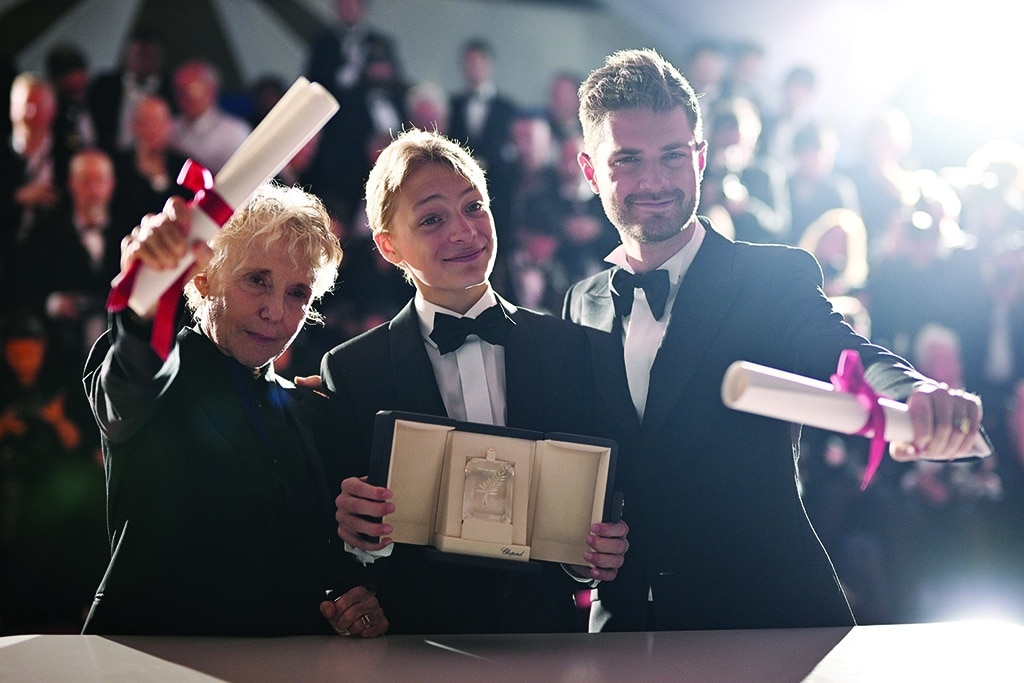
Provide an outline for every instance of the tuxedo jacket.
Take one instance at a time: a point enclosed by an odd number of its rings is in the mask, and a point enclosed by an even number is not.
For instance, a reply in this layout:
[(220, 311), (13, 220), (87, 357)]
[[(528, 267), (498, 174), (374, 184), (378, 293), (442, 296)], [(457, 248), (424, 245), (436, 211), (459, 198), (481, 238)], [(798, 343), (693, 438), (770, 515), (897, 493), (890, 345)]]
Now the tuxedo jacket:
[(505, 272), (511, 270), (509, 260), (516, 245), (514, 239), (504, 233), (513, 226), (512, 206), (518, 179), (516, 158), (512, 158), (504, 151), (510, 140), (511, 128), (518, 114), (518, 109), (515, 103), (498, 92), (491, 98), (480, 132), (474, 136), (470, 134), (467, 113), (467, 106), (472, 93), (464, 92), (451, 96), (449, 102), (449, 125), (447, 136), (467, 146), (486, 171), (490, 191), (491, 209), (498, 232), (499, 247), (495, 275), (502, 292), (513, 291), (504, 280), (509, 277)]
[(37, 296), (43, 297), (52, 292), (78, 292), (92, 296), (102, 305), (110, 288), (111, 280), (120, 272), (120, 248), (122, 240), (135, 225), (129, 223), (117, 206), (112, 204), (107, 225), (103, 232), (104, 248), (101, 263), (94, 268), (89, 254), (76, 231), (73, 211), (68, 202), (55, 210), (46, 214), (34, 228), (24, 248), (27, 263), (19, 264), (19, 268), (47, 272), (43, 286), (36, 285)]
[(801, 627), (849, 625), (854, 621), (830, 561), (805, 514), (797, 484), (798, 428), (787, 423), (728, 409), (721, 400), (721, 380), (732, 361), (744, 360), (828, 381), (844, 348), (858, 349), (868, 369), (868, 379), (877, 390), (895, 398), (905, 398), (918, 375), (904, 361), (852, 332), (822, 294), (822, 270), (806, 251), (775, 245), (756, 245), (730, 241), (705, 224), (708, 232), (678, 291), (664, 337), (653, 364), (644, 420), (640, 423), (630, 398), (624, 366), (621, 322), (614, 314), (608, 269), (576, 284), (567, 295), (565, 315), (590, 329), (600, 424), (620, 445), (616, 484), (625, 496), (623, 519), (630, 524), (630, 551), (616, 581), (600, 586), (601, 605), (612, 613), (609, 630)]
[[(66, 185), (53, 185), (59, 190), (60, 200), (54, 207), (27, 209), (15, 201), (15, 191), (30, 180), (26, 159), (16, 152), (9, 136), (0, 143), (0, 194), (0, 300), (17, 306), (19, 292), (12, 291), (12, 287), (24, 286), (18, 283), (14, 271), (23, 259), (21, 252), (25, 247), (25, 241), (50, 214), (61, 210), (67, 199)], [(52, 151), (48, 162), (56, 169), (56, 160)]]
[[(372, 564), (367, 580), (376, 583), (377, 595), (395, 633), (561, 632), (586, 629), (586, 612), (574, 607), (573, 592), (589, 587), (570, 578), (557, 563), (533, 563), (532, 570), (510, 564), (508, 570), (484, 568), (432, 559), (430, 549), (396, 543), (392, 556)], [(367, 475), (375, 414), (381, 410), (402, 410), (437, 416), (448, 416), (425, 347), (415, 307), (411, 301), (390, 321), (331, 350), (323, 359), (322, 375), (330, 396), (331, 432), (324, 450), (329, 478), (336, 492), (343, 477)], [(531, 430), (592, 434), (592, 379), (587, 360), (589, 356), (585, 331), (565, 321), (519, 308), (511, 317), (516, 323), (505, 345), (507, 426)]]
[(511, 100), (498, 93), (491, 98), (485, 119), (478, 135), (471, 137), (467, 116), (467, 105), (472, 94), (465, 92), (450, 97), (449, 137), (469, 146), (476, 158), (482, 161), (490, 174), (496, 170), (496, 165), (500, 163), (502, 149), (508, 143), (512, 125), (517, 115), (517, 107)]
[[(326, 122), (320, 133), (320, 139), (306, 179), (316, 193), (342, 215), (343, 221), (350, 223), (359, 207), (371, 165), (366, 151), (374, 132), (369, 99), (372, 87), (365, 77), (365, 61), (357, 81), (348, 87), (338, 83), (338, 73), (348, 62), (348, 57), (342, 51), (338, 31), (332, 28), (321, 33), (310, 45), (304, 73), (309, 80), (320, 83), (336, 97), (340, 106), (339, 111)], [(390, 56), (398, 64), (396, 45), (390, 36), (371, 29), (363, 33), (361, 46), (365, 56)], [(404, 96), (399, 87), (387, 94), (401, 121), (405, 121)]]
[[(112, 204), (118, 207), (118, 212), (136, 222), (148, 213), (157, 213), (161, 211), (167, 199), (184, 191), (176, 182), (177, 177), (188, 157), (168, 148), (164, 158), (164, 170), (170, 183), (164, 190), (155, 190), (149, 180), (136, 169), (135, 150), (125, 150), (113, 153), (113, 158), (116, 176), (116, 187)], [(134, 227), (135, 223), (131, 223), (129, 230)]]
[(328, 588), (343, 589), (340, 573), (341, 551), (334, 532), (333, 508), (313, 439), (315, 404), (327, 401), (274, 376), (272, 370), (260, 379), (221, 352), (208, 338), (190, 328), (182, 330), (166, 365), (149, 349), (146, 337), (126, 331), (122, 317), (96, 344), (85, 369), (84, 383), (101, 431), (106, 475), (108, 528), (112, 555), (85, 626), (86, 633), (251, 636), (332, 633), (317, 609)]
[[(347, 64), (347, 58), (341, 49), (341, 40), (336, 30), (328, 29), (319, 34), (312, 42), (308, 53), (304, 73), (309, 80), (319, 83), (337, 96), (341, 91), (341, 86), (338, 82), (338, 70)], [(368, 30), (363, 34), (362, 43), (364, 54), (397, 57), (397, 52), (393, 39), (389, 36), (374, 30)], [(358, 80), (362, 80), (361, 74)]]
[(8, 274), (9, 282), (7, 295), (24, 305), (43, 311), (48, 295), (59, 292), (73, 295), (78, 298), (80, 317), (49, 318), (48, 323), (53, 347), (69, 357), (69, 362), (81, 369), (90, 345), (106, 322), (105, 301), (110, 289), (110, 283), (120, 270), (120, 241), (133, 228), (123, 218), (118, 206), (112, 203), (108, 222), (103, 232), (103, 251), (99, 263), (94, 265), (76, 230), (72, 210), (67, 201), (39, 216), (25, 243), (15, 250)]
[[(97, 75), (89, 85), (88, 102), (95, 129), (97, 145), (112, 155), (118, 151), (117, 142), (123, 107), (125, 106), (124, 80), (125, 70), (120, 68)], [(163, 98), (172, 109), (176, 106), (170, 78), (167, 73), (160, 73), (155, 94)]]

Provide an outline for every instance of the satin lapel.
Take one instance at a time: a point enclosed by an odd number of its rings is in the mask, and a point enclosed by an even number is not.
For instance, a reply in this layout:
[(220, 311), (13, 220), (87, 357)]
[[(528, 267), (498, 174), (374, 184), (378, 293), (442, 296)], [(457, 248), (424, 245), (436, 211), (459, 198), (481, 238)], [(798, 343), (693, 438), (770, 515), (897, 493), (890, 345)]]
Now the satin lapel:
[[(599, 400), (607, 407), (607, 418), (612, 421), (615, 433), (631, 437), (639, 431), (641, 426), (629, 390), (625, 369), (621, 327), (617, 322), (614, 330), (610, 332), (591, 330), (589, 336), (593, 366), (594, 378)], [(608, 307), (612, 306), (609, 298)]]
[[(265, 490), (258, 484), (264, 480), (256, 471), (260, 466), (256, 464), (268, 458), (267, 448), (256, 427), (247, 415), (235, 381), (228, 367), (229, 362), (213, 344), (192, 330), (184, 330), (179, 336), (179, 349), (184, 367), (198, 369), (193, 371), (185, 370), (190, 380), (190, 392), (193, 400), (225, 443), (231, 446), (221, 450), (223, 457), (235, 459), (241, 469), (248, 474), (250, 481), (248, 487), (255, 491), (266, 518), (265, 523), (273, 528), (278, 521), (271, 492)], [(238, 486), (247, 486), (244, 482), (239, 482)]]
[(396, 395), (398, 399), (398, 409), (417, 413), (442, 416), (447, 414), (426, 349), (413, 303), (410, 301), (392, 320), (389, 326), (389, 336), (390, 354)]
[(581, 293), (582, 300), (581, 315), (577, 322), (590, 329), (589, 334), (595, 382), (599, 398), (608, 408), (608, 417), (615, 422), (615, 434), (634, 434), (639, 430), (640, 425), (629, 391), (625, 370), (621, 323), (617, 320), (611, 295), (610, 270), (601, 274), (591, 289)]
[[(215, 428), (227, 442), (237, 446), (238, 452), (243, 453), (266, 452), (265, 447), (257, 429), (247, 415), (238, 390), (237, 381), (233, 378), (226, 359), (216, 347), (198, 333), (191, 330), (184, 330), (179, 337), (179, 350), (182, 357), (181, 362), (189, 379), (193, 399)], [(202, 370), (190, 370), (198, 366)], [(242, 463), (248, 470), (248, 462)]]
[(544, 424), (543, 410), (547, 402), (535, 396), (539, 366), (537, 362), (544, 352), (543, 346), (531, 324), (530, 316), (518, 311), (510, 316), (516, 324), (510, 332), (504, 349), (505, 363), (506, 425), (523, 426)]
[(293, 444), (300, 452), (302, 456), (316, 474), (317, 483), (326, 501), (328, 494), (327, 482), (321, 459), (313, 437), (313, 427), (309, 412), (304, 408), (309, 407), (306, 403), (319, 398), (315, 396), (304, 396), (288, 391), (274, 380), (271, 387), (277, 401), (283, 406), (286, 418), (292, 425), (298, 437), (298, 443)]
[(670, 412), (691, 379), (712, 342), (717, 338), (724, 318), (723, 312), (735, 305), (731, 281), (737, 276), (733, 272), (733, 250), (730, 242), (705, 223), (707, 233), (694, 261), (684, 278), (673, 306), (670, 322), (652, 368), (643, 428), (645, 432), (655, 430), (670, 416)]
[(575, 322), (584, 326), (611, 333), (617, 328), (614, 307), (612, 303), (610, 285), (611, 269), (601, 273), (599, 278), (595, 279), (594, 284), (590, 289), (581, 293), (581, 306), (580, 319)]

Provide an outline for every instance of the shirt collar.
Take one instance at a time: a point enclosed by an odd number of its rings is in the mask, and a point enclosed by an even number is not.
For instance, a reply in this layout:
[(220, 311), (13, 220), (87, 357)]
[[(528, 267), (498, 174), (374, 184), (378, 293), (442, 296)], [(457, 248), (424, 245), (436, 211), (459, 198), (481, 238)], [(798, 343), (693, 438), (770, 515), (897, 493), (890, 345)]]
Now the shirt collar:
[[(94, 224), (88, 224), (76, 215), (73, 219), (73, 221), (76, 231), (80, 234), (95, 230), (97, 233), (104, 234), (110, 222), (109, 216), (105, 215), (98, 221)], [(90, 228), (91, 225), (95, 227)]]
[[(706, 231), (701, 221), (695, 220), (692, 227), (694, 231), (690, 240), (663, 264), (658, 268), (668, 271), (670, 283), (675, 287), (680, 283), (694, 259), (705, 237)], [(606, 262), (619, 266), (631, 273), (635, 272), (628, 262), (624, 245), (620, 244), (605, 258)]]
[(208, 339), (213, 346), (221, 353), (233, 362), (242, 367), (256, 380), (264, 379), (271, 382), (276, 375), (273, 368), (273, 360), (260, 367), (256, 368), (245, 367), (231, 356), (228, 352), (214, 341), (206, 332), (203, 326), (200, 322), (196, 322), (193, 327), (193, 331)]
[(156, 92), (159, 85), (159, 78), (157, 74), (151, 74), (140, 78), (128, 70), (122, 71), (122, 83), (126, 90), (150, 93)]
[(361, 22), (354, 25), (347, 25), (341, 22), (335, 22), (334, 27), (335, 35), (343, 42), (347, 39), (356, 39), (361, 40), (369, 34), (368, 28), (365, 23)]
[[(488, 285), (481, 297), (464, 315), (428, 301), (418, 292), (414, 295), (414, 305), (419, 322), (422, 336), (429, 344), (436, 346), (429, 336), (433, 329), (434, 317), (436, 313), (442, 313), (456, 317), (466, 317), (475, 318), (486, 309), (499, 304), (499, 300), (493, 288)], [(508, 313), (514, 313), (516, 309), (512, 304), (503, 303)]]
[(214, 104), (194, 120), (189, 121), (183, 117), (180, 119), (182, 126), (185, 131), (206, 131), (212, 129), (217, 123), (220, 118), (220, 111), (218, 105)]
[(482, 83), (482, 84), (472, 92), (472, 97), (482, 100), (489, 100), (496, 96), (497, 92), (496, 86), (490, 81)]

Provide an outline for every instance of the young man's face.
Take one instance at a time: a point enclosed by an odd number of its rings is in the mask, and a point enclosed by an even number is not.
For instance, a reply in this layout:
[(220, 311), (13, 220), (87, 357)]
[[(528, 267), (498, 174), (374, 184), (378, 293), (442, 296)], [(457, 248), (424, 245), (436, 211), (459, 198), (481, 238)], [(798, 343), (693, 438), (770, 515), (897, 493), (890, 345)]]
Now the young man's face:
[(201, 68), (193, 66), (183, 66), (174, 76), (173, 85), (176, 101), (181, 112), (188, 120), (198, 118), (215, 104), (217, 97), (216, 85), (208, 79), (206, 74)]
[(136, 107), (132, 120), (132, 128), (136, 137), (146, 150), (164, 151), (167, 147), (173, 130), (173, 118), (169, 108), (165, 102), (156, 98), (148, 98), (141, 101)]
[(49, 87), (39, 84), (35, 84), (24, 88), (16, 88), (11, 97), (10, 118), (17, 125), (23, 125), (38, 130), (47, 130), (51, 127), (56, 114), (56, 96)]
[(354, 26), (361, 22), (364, 14), (364, 4), (363, 0), (337, 0), (335, 7), (336, 14), (339, 19), (344, 25), (349, 27)]
[(600, 197), (607, 216), (623, 235), (639, 243), (661, 242), (677, 235), (694, 218), (700, 195), (699, 188), (706, 162), (706, 142), (697, 142), (684, 108), (677, 107), (666, 112), (655, 112), (647, 108), (625, 109), (610, 113), (599, 130), (590, 153), (580, 153), (579, 162), (591, 187)]
[(463, 56), (463, 73), (467, 82), (471, 87), (476, 88), (490, 80), (493, 71), (493, 67), (490, 56), (485, 51), (474, 49), (469, 49)]
[(141, 78), (159, 73), (163, 64), (163, 52), (161, 44), (155, 40), (132, 40), (128, 46), (125, 58), (125, 65), (128, 71)]
[(307, 315), (312, 297), (312, 279), (308, 268), (295, 267), (281, 251), (258, 249), (246, 255), (242, 268), (235, 273), (221, 270), (212, 282), (202, 275), (197, 277), (196, 285), (208, 301), (207, 333), (219, 347), (246, 367), (259, 368), (281, 355), (298, 334)]
[(467, 310), (478, 300), (485, 288), (494, 263), (496, 237), (492, 216), (481, 191), (445, 164), (432, 163), (420, 167), (408, 175), (395, 202), (395, 211), (387, 232), (378, 233), (374, 239), (382, 255), (390, 262), (405, 269), (411, 276), (418, 291), (428, 301), (459, 312)]
[(105, 211), (111, 201), (115, 188), (115, 176), (112, 162), (104, 155), (92, 153), (83, 153), (71, 162), (68, 182), (69, 190), (76, 209), (85, 213), (97, 211)]

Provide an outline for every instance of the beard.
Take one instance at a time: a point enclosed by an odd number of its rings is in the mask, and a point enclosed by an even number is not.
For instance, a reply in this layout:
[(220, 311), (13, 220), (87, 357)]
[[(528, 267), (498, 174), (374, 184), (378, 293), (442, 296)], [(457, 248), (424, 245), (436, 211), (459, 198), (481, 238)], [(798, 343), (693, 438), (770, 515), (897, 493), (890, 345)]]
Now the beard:
[[(639, 243), (657, 243), (665, 241), (679, 234), (694, 218), (699, 198), (699, 185), (694, 194), (688, 197), (681, 189), (655, 194), (636, 194), (627, 196), (622, 204), (616, 204), (614, 198), (608, 195), (601, 195), (603, 204), (610, 220), (622, 234)], [(672, 200), (671, 206), (660, 212), (638, 211), (635, 205), (638, 200), (649, 201), (659, 201)]]

